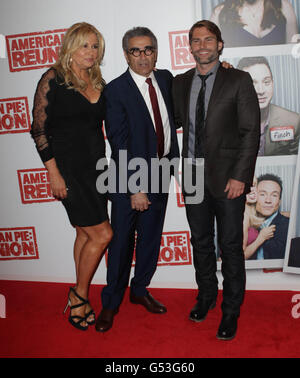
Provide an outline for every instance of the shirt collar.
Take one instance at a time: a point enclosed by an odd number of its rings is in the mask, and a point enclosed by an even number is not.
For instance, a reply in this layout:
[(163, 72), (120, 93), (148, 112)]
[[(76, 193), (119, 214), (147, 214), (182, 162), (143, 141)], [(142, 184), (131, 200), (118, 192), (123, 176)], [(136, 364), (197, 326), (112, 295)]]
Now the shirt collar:
[(276, 212), (266, 219), (261, 226), (261, 228), (264, 228), (269, 226), (273, 220), (278, 214), (278, 211), (276, 211)]
[[(217, 69), (218, 70), (220, 65), (220, 61), (218, 61), (212, 68), (208, 73), (207, 71), (207, 75), (211, 73), (213, 74), (211, 76), (215, 75), (217, 73)], [(196, 67), (195, 72), (195, 76), (200, 75), (200, 73)]]
[(147, 78), (149, 78), (150, 78), (155, 81), (155, 77), (153, 71), (150, 74), (146, 79), (146, 77), (138, 74), (135, 72), (129, 67), (129, 71), (132, 77), (136, 84), (139, 88), (144, 84)]

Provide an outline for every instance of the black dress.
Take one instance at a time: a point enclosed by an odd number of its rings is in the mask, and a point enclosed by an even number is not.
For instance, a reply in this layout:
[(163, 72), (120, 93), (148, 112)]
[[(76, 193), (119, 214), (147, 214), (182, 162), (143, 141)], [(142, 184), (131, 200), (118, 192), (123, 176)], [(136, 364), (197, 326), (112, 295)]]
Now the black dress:
[(103, 96), (100, 96), (99, 101), (94, 104), (89, 102), (87, 98), (78, 92), (63, 85), (55, 70), (51, 67), (42, 77), (38, 84), (34, 99), (33, 120), (31, 133), (35, 141), (38, 152), (44, 163), (54, 157), (59, 170), (65, 181), (68, 189), (66, 198), (62, 200), (72, 225), (82, 227), (96, 225), (108, 219), (107, 208), (107, 196), (98, 192), (96, 186), (97, 177), (103, 172), (95, 169), (98, 160), (105, 157), (105, 142), (102, 127), (105, 111)]

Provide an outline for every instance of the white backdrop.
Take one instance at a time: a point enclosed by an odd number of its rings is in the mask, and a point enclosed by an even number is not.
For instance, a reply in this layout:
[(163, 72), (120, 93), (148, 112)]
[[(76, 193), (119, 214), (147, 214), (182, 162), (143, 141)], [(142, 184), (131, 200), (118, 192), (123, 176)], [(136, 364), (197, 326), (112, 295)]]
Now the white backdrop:
[[(50, 36), (49, 41), (76, 22), (85, 21), (95, 25), (103, 34), (106, 44), (106, 50), (102, 71), (107, 82), (121, 74), (127, 67), (121, 47), (121, 40), (124, 33), (134, 26), (147, 26), (157, 35), (159, 44), (159, 51), (157, 67), (169, 69), (175, 75), (184, 71), (190, 63), (186, 48), (180, 49), (180, 43), (185, 44), (184, 38), (177, 40), (177, 51), (171, 49), (173, 32), (180, 36), (184, 34), (196, 20), (197, 3), (193, 0), (153, 0), (149, 2), (134, 0), (87, 0), (83, 2), (78, 0), (0, 0), (0, 34), (6, 37), (9, 49), (3, 58), (3, 44), (0, 48), (0, 114), (0, 170), (1, 174), (0, 197), (1, 218), (0, 223), (0, 279), (64, 282), (73, 282), (75, 276), (72, 252), (75, 233), (69, 222), (63, 206), (49, 196), (49, 187), (46, 174), (28, 131), (32, 118), (31, 111), (36, 84), (47, 67), (37, 68), (37, 56), (46, 57), (56, 49), (52, 46), (45, 48), (37, 43), (43, 44), (43, 36)], [(163, 235), (159, 263), (151, 287), (196, 288), (189, 239), (189, 230), (181, 200), (172, 190), (169, 201)], [(266, 273), (261, 269), (247, 270), (247, 289), (299, 290), (299, 276), (281, 272)], [(106, 261), (103, 259), (92, 283), (105, 283), (106, 271)], [(181, 133), (178, 137), (181, 148)], [(106, 153), (110, 154), (109, 144)], [(220, 287), (223, 280), (220, 275)]]

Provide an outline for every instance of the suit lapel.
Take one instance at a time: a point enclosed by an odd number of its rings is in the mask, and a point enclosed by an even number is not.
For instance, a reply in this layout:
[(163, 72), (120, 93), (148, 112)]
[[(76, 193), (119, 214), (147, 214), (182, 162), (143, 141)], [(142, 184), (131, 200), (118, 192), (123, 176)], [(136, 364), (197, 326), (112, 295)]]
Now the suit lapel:
[(185, 118), (185, 122), (184, 124), (188, 125), (189, 123), (189, 114), (190, 100), (190, 96), (191, 88), (193, 80), (195, 73), (195, 69), (192, 69), (186, 73), (185, 81), (184, 79), (182, 82), (182, 96), (184, 103), (184, 107), (182, 108), (186, 110)]
[(281, 118), (278, 112), (273, 104), (270, 104), (270, 109), (269, 120), (269, 124), (281, 124), (282, 122)]
[(166, 85), (166, 81), (164, 77), (161, 75), (159, 71), (153, 71), (154, 75), (158, 85), (163, 98), (164, 102), (166, 106), (169, 118), (169, 121), (172, 122), (173, 116), (171, 111), (172, 109), (171, 98), (169, 92), (168, 94), (168, 89)]
[[(127, 83), (130, 89), (128, 93), (130, 92), (129, 99), (133, 99), (131, 100), (136, 104), (138, 104), (138, 107), (143, 110), (142, 111), (141, 113), (145, 115), (147, 114), (148, 121), (150, 121), (152, 125), (152, 119), (147, 106), (143, 97), (139, 89), (133, 79), (128, 69), (125, 73), (125, 77), (127, 81)], [(134, 94), (134, 96), (131, 95)]]
[(169, 104), (169, 101), (167, 93), (167, 89), (165, 84), (165, 80), (162, 79), (160, 73), (156, 71), (153, 71), (154, 75), (159, 87), (165, 103), (168, 108)]
[(207, 114), (206, 118), (208, 118), (210, 113), (214, 107), (215, 102), (219, 95), (224, 84), (226, 80), (226, 77), (225, 70), (220, 64), (220, 66), (217, 72), (215, 80), (210, 98), (209, 104), (208, 105)]

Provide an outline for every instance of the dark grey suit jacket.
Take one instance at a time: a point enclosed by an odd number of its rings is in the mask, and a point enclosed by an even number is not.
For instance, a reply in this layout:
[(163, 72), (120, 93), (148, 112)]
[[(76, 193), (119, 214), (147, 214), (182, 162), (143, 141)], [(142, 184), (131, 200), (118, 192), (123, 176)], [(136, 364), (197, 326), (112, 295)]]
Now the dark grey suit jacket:
[[(245, 183), (245, 192), (249, 191), (253, 179), (260, 138), (260, 110), (256, 93), (250, 75), (246, 72), (235, 69), (225, 69), (220, 65), (217, 73), (208, 107), (204, 134), (205, 156), (205, 184), (215, 197), (225, 197), (224, 192), (228, 179), (232, 178)], [(183, 128), (183, 146), (182, 155), (185, 159), (188, 155), (189, 121), (189, 106), (190, 92), (195, 68), (175, 77), (172, 90), (176, 125)]]

